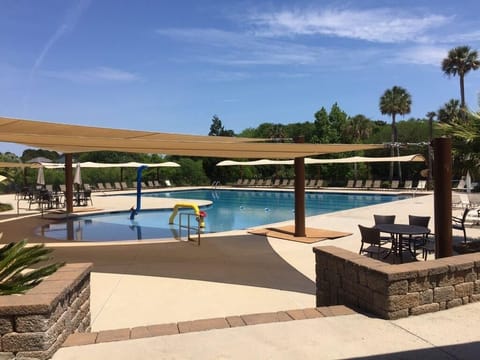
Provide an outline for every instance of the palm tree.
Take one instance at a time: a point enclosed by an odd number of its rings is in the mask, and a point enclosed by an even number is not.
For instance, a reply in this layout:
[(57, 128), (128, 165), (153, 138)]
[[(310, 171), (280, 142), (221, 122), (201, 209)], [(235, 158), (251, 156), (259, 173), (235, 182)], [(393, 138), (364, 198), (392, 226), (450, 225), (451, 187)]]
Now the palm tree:
[(442, 61), (442, 70), (448, 77), (458, 75), (460, 80), (461, 103), (461, 107), (463, 110), (466, 106), (465, 102), (464, 85), (464, 77), (469, 71), (473, 70), (477, 70), (480, 66), (480, 62), (477, 51), (473, 50), (468, 46), (460, 46), (450, 50), (447, 57)]
[[(391, 115), (392, 119), (391, 154), (392, 158), (395, 154), (395, 147), (398, 141), (398, 137), (396, 123), (396, 114), (403, 115), (410, 113), (411, 109), (411, 96), (406, 89), (395, 85), (392, 89), (387, 89), (380, 99), (380, 105), (379, 105), (381, 113)], [(390, 167), (390, 180), (393, 180), (393, 161)], [(401, 179), (401, 168), (399, 162), (399, 175)]]
[(452, 99), (445, 103), (443, 107), (438, 110), (438, 121), (442, 123), (457, 123), (461, 117), (461, 109), (459, 100), (453, 99)]
[[(39, 284), (44, 278), (58, 270), (65, 263), (54, 263), (29, 271), (25, 271), (40, 262), (50, 260), (48, 254), (52, 252), (52, 249), (45, 248), (44, 244), (27, 247), (25, 239), (19, 242), (13, 242), (0, 249), (0, 295), (6, 295), (23, 293)], [(2, 234), (0, 232), (0, 239)]]

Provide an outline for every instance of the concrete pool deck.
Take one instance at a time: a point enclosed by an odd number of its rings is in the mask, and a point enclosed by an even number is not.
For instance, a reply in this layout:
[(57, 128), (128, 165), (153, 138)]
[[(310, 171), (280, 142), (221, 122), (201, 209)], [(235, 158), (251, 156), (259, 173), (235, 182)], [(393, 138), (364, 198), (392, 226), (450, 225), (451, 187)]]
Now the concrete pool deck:
[[(372, 225), (374, 213), (397, 215), (397, 222), (408, 222), (408, 214), (432, 216), (431, 224), (433, 228), (433, 195), (425, 195), (394, 202), (311, 217), (307, 219), (307, 226), (350, 232), (351, 236), (309, 244), (300, 243), (248, 234), (244, 231), (204, 235), (200, 247), (186, 242), (118, 244), (85, 244), (70, 246), (60, 242), (48, 242), (55, 250), (55, 258), (69, 262), (94, 262), (94, 267), (91, 278), (91, 299), (92, 331), (120, 329), (193, 320), (309, 308), (315, 306), (315, 264), (312, 250), (314, 246), (333, 245), (357, 252), (359, 247), (358, 224)], [(279, 323), (265, 324), (246, 327), (63, 348), (55, 355), (54, 359), (76, 359), (113, 357), (117, 359), (194, 358), (318, 358), (320, 354), (325, 358), (359, 357), (402, 352), (409, 357), (454, 358), (449, 352), (466, 355), (456, 357), (463, 359), (480, 339), (478, 332), (472, 331), (480, 321), (480, 304), (472, 304), (456, 309), (393, 321), (380, 320), (361, 314)], [(94, 196), (95, 208), (129, 209), (132, 201), (103, 197), (99, 194)], [(40, 221), (35, 218), (31, 220), (24, 219), (16, 234), (23, 237), (30, 228), (22, 223)], [(480, 234), (480, 228), (472, 227), (467, 230), (468, 238), (477, 239)], [(0, 224), (0, 230), (15, 223), (10, 221)], [(0, 202), (8, 202), (8, 198), (2, 195)], [(458, 348), (458, 343), (469, 343)]]

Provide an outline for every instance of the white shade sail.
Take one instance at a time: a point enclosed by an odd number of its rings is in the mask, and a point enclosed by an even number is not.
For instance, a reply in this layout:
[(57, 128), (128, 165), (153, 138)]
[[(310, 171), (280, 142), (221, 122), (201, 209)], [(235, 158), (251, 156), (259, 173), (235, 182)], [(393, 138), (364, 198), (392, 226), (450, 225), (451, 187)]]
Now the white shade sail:
[[(305, 164), (321, 164), (344, 163), (380, 162), (425, 162), (425, 158), (420, 154), (411, 155), (392, 157), (362, 157), (358, 156), (335, 159), (321, 159), (305, 158)], [(246, 166), (248, 165), (252, 166), (263, 165), (293, 165), (295, 160), (275, 160), (261, 159), (263, 160), (249, 161), (241, 161), (225, 160), (217, 163), (217, 166), (227, 166), (242, 165)]]
[[(133, 168), (137, 168), (141, 166), (146, 166), (150, 168), (161, 167), (181, 167), (178, 163), (173, 162), (153, 163), (140, 163), (136, 162), (118, 163), (107, 163), (87, 162), (75, 163), (79, 164), (81, 168), (109, 168), (116, 167)], [(42, 166), (49, 169), (64, 168), (66, 164), (54, 163), (42, 163)]]

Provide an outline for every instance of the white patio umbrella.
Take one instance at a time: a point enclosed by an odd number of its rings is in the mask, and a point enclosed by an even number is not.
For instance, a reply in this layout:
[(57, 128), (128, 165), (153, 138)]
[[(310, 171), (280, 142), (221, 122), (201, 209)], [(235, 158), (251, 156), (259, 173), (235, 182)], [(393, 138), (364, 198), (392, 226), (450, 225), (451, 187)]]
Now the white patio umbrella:
[(472, 179), (469, 171), (467, 171), (466, 177), (465, 179), (466, 189), (469, 194), (471, 192), (472, 184)]
[(8, 178), (2, 175), (0, 175), (0, 183), (7, 179)]
[(80, 163), (77, 163), (74, 176), (73, 183), (80, 186), (82, 183), (81, 172), (81, 168)]
[(36, 184), (37, 182), (37, 185), (41, 185), (44, 186), (45, 184), (44, 168), (43, 166), (38, 169)]

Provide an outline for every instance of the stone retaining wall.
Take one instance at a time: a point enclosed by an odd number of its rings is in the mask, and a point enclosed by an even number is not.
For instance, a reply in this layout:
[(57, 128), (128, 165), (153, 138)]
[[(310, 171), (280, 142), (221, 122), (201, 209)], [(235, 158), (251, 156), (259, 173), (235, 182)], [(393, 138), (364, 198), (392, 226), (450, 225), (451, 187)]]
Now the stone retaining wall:
[(50, 358), (71, 333), (90, 331), (90, 272), (93, 264), (85, 263), (80, 264), (67, 264), (34, 288), (21, 295), (0, 296), (0, 334), (1, 338), (0, 353), (0, 359), (46, 359)]
[(336, 305), (341, 304), (369, 312), (386, 319), (394, 319), (442, 310), (480, 300), (480, 253), (461, 255), (439, 259), (432, 261), (421, 261), (395, 265), (388, 264), (365, 256), (332, 246), (313, 248), (316, 258), (316, 298), (317, 306)]

